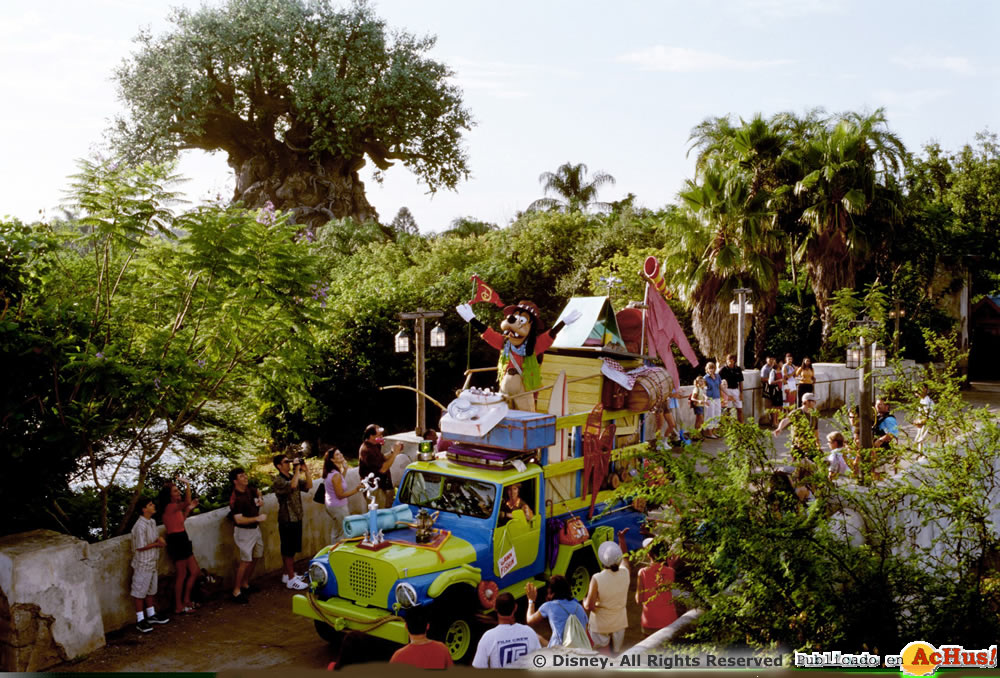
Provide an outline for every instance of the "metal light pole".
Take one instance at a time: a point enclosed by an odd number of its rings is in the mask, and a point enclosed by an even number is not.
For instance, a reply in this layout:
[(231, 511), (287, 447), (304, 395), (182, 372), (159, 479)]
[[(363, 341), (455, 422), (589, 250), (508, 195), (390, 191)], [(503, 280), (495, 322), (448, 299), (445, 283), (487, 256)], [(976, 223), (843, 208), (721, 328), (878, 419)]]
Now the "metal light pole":
[[(438, 311), (426, 311), (419, 309), (415, 312), (400, 313), (399, 318), (403, 320), (414, 320), (415, 326), (415, 338), (416, 354), (415, 358), (416, 372), (416, 419), (415, 432), (417, 436), (424, 436), (426, 417), (425, 388), (425, 319), (443, 317), (444, 312)], [(440, 327), (436, 327), (432, 334), (439, 332), (441, 339), (439, 344), (436, 336), (432, 336), (432, 345), (443, 345), (443, 331)], [(407, 346), (403, 351), (409, 351)]]
[(893, 350), (893, 355), (898, 358), (899, 352), (900, 328), (900, 318), (904, 316), (905, 312), (902, 308), (902, 300), (898, 299), (893, 299), (894, 309), (889, 313), (890, 317), (894, 319), (895, 327), (894, 327)]
[(753, 313), (753, 305), (746, 300), (751, 292), (750, 288), (739, 288), (733, 291), (737, 294), (737, 300), (730, 303), (730, 314), (738, 314), (737, 327), (737, 365), (740, 369), (744, 369), (744, 347), (745, 315)]
[[(858, 367), (859, 393), (859, 431), (860, 445), (862, 449), (872, 448), (873, 436), (873, 398), (874, 392), (873, 367), (884, 367), (885, 363), (884, 351), (878, 351), (875, 341), (868, 341), (863, 330), (859, 337), (859, 343), (848, 347), (847, 352), (846, 367), (851, 368)], [(874, 328), (879, 326), (879, 322), (866, 318), (851, 323), (852, 328)]]

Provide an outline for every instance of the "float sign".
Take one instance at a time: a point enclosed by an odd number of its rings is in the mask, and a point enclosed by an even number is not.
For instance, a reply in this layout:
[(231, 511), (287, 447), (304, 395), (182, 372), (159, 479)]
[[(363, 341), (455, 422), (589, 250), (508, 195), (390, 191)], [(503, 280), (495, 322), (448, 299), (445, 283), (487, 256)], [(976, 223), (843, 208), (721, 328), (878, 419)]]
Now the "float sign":
[(508, 552), (501, 556), (498, 562), (498, 573), (501, 578), (511, 571), (517, 566), (517, 561), (515, 549), (512, 547)]

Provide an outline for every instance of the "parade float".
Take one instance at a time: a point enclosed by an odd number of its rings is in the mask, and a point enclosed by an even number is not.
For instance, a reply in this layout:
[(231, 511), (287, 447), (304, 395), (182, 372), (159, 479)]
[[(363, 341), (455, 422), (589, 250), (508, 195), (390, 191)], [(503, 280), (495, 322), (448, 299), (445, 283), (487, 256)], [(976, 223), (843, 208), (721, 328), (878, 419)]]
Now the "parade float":
[[(407, 465), (392, 508), (379, 510), (372, 498), (367, 514), (352, 516), (344, 523), (346, 539), (315, 554), (309, 568), (310, 591), (293, 597), (293, 612), (314, 620), (318, 635), (331, 642), (343, 632), (357, 631), (403, 644), (408, 638), (403, 618), (415, 605), (430, 607), (430, 636), (445, 642), (455, 661), (472, 658), (480, 632), (497, 622), (492, 603), (501, 591), (522, 598), (528, 581), (542, 589), (549, 575), (565, 574), (577, 599), (585, 598), (592, 574), (598, 571), (597, 549), (624, 529), (629, 550), (641, 546), (644, 507), (613, 495), (621, 481), (640, 467), (648, 429), (655, 428), (649, 413), (664, 402), (677, 378), (669, 343), (677, 342), (686, 356), (697, 362), (683, 335), (669, 336), (677, 322), (654, 286), (647, 285), (647, 303), (616, 315), (608, 297), (578, 297), (569, 301), (550, 331), (542, 329), (535, 305), (525, 301), (505, 308), (493, 291), (480, 281), (473, 301), (491, 302), (504, 309), (500, 332), (484, 327), (465, 303), (456, 310), (501, 354), (497, 368), (500, 391), (470, 388), (470, 369), (464, 386), (441, 415), (439, 444), (423, 443), (418, 460)], [(665, 352), (664, 367), (651, 365), (656, 353)]]

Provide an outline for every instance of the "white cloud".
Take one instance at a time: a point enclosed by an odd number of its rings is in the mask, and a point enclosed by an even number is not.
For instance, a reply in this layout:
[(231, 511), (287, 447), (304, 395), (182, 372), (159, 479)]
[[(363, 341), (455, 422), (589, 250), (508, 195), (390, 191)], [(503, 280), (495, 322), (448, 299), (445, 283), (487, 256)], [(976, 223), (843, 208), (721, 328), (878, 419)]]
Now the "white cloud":
[(501, 99), (518, 99), (530, 96), (531, 84), (541, 78), (575, 79), (581, 77), (579, 72), (568, 69), (530, 64), (521, 64), (498, 61), (481, 61), (459, 57), (448, 60), (449, 65), (455, 70), (454, 81), (464, 89), (481, 91), (493, 97)]
[(679, 73), (713, 71), (755, 71), (791, 63), (791, 60), (754, 60), (730, 57), (725, 55), (686, 48), (658, 45), (618, 56), (617, 61), (637, 65), (643, 70), (666, 71)]
[(949, 56), (896, 56), (891, 59), (891, 63), (910, 70), (931, 71), (946, 71), (961, 75), (971, 75), (975, 71), (971, 62), (967, 57)]

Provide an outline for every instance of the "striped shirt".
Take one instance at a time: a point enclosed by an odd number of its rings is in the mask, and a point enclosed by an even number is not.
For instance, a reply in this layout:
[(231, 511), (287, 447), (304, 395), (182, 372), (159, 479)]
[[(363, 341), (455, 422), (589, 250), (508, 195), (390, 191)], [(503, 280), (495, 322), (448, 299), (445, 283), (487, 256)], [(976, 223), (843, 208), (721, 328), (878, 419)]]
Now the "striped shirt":
[(132, 561), (132, 566), (134, 570), (150, 571), (155, 570), (159, 556), (159, 551), (155, 548), (140, 551), (139, 549), (152, 543), (158, 538), (158, 529), (154, 520), (140, 516), (131, 531), (134, 553)]

